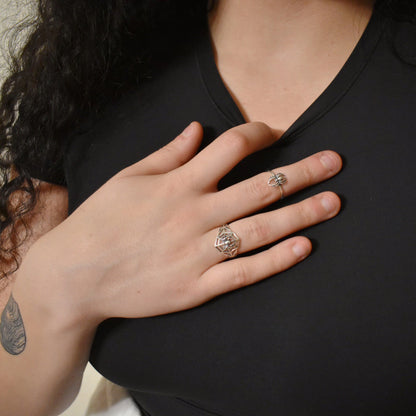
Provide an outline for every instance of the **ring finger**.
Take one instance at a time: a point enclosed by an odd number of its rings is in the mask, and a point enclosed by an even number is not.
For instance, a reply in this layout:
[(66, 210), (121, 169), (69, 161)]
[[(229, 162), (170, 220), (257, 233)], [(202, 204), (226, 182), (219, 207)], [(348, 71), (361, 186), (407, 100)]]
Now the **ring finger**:
[[(269, 212), (256, 215), (238, 220), (230, 224), (231, 230), (239, 237), (240, 241), (237, 253), (244, 253), (274, 242), (295, 232), (331, 218), (339, 212), (341, 204), (338, 196), (332, 192), (324, 192), (297, 203)], [(227, 259), (227, 256), (219, 250), (215, 250), (214, 246), (218, 233), (218, 228), (207, 233), (206, 238), (206, 244), (212, 247), (210, 259), (211, 263)]]

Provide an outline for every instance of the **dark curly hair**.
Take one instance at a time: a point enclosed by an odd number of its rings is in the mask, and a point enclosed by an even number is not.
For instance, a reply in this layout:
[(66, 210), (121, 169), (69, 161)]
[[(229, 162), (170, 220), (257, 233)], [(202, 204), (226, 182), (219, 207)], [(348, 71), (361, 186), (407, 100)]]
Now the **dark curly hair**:
[[(62, 168), (63, 148), (70, 132), (92, 113), (98, 113), (105, 103), (120, 96), (126, 88), (141, 81), (150, 71), (153, 57), (186, 30), (191, 30), (205, 15), (210, 2), (206, 0), (38, 0), (35, 17), (25, 20), (15, 27), (10, 46), (11, 55), (9, 75), (3, 83), (0, 102), (0, 231), (0, 281), (15, 271), (19, 265), (18, 248), (30, 232), (25, 220), (35, 206), (39, 189), (28, 173), (41, 167), (51, 177), (60, 179), (64, 186)], [(413, 0), (378, 0), (375, 7), (383, 7), (385, 12), (403, 19), (414, 20)], [(15, 47), (19, 34), (28, 31), (28, 35), (22, 48)], [(15, 195), (19, 196), (17, 204), (12, 202)]]

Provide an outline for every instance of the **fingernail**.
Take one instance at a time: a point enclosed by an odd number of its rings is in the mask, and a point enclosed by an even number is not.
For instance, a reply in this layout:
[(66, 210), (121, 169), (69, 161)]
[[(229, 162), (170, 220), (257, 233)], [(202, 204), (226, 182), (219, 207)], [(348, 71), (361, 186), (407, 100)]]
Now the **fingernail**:
[(321, 203), (325, 210), (329, 213), (335, 211), (336, 205), (334, 200), (333, 199), (326, 196), (325, 196), (321, 198)]
[(183, 136), (188, 137), (192, 136), (194, 129), (194, 124), (192, 121), (192, 123), (188, 125), (182, 133)]
[(332, 171), (336, 169), (338, 164), (338, 161), (334, 154), (330, 153), (323, 153), (320, 158), (321, 162), (325, 168), (329, 170), (330, 171)]
[(298, 258), (302, 258), (306, 257), (308, 253), (308, 249), (304, 244), (300, 243), (296, 243), (293, 247), (293, 251)]

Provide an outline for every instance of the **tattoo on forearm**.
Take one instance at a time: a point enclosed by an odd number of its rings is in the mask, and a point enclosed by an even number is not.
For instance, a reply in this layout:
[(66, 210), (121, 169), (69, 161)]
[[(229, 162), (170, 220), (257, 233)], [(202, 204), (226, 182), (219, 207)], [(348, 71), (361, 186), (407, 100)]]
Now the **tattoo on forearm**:
[(6, 306), (2, 313), (0, 323), (0, 342), (4, 349), (9, 353), (13, 355), (19, 355), (24, 351), (26, 344), (26, 335), (24, 326), (18, 305), (11, 294)]

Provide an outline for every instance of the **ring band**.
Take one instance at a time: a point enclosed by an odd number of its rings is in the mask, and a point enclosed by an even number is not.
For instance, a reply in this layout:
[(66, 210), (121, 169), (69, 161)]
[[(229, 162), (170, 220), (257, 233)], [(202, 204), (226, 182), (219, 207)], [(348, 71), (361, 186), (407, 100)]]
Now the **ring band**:
[(275, 173), (271, 170), (268, 171), (272, 174), (271, 175), (268, 181), (268, 185), (272, 187), (279, 187), (280, 192), (281, 196), (280, 200), (284, 198), (283, 184), (287, 183), (287, 177), (282, 173)]
[(237, 255), (240, 244), (240, 239), (231, 229), (227, 224), (225, 224), (219, 228), (217, 236), (215, 242), (215, 247), (219, 251), (224, 254), (228, 257), (234, 257)]

